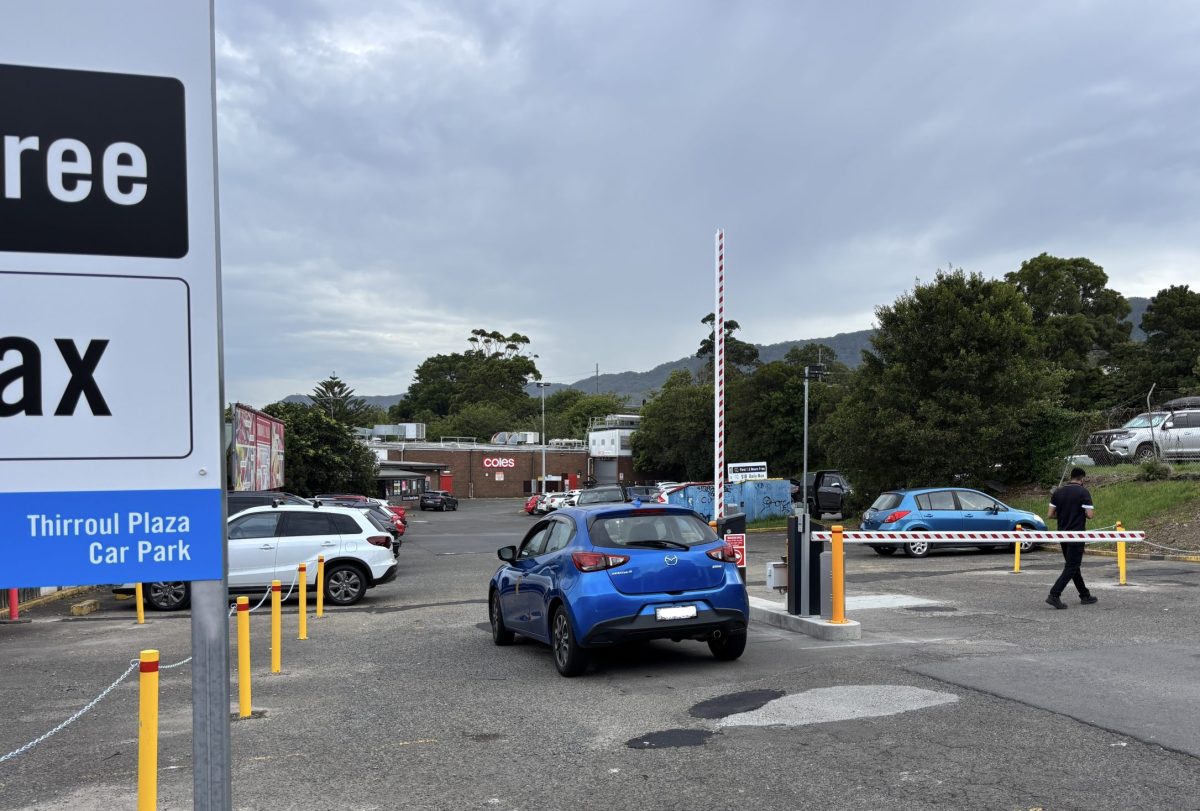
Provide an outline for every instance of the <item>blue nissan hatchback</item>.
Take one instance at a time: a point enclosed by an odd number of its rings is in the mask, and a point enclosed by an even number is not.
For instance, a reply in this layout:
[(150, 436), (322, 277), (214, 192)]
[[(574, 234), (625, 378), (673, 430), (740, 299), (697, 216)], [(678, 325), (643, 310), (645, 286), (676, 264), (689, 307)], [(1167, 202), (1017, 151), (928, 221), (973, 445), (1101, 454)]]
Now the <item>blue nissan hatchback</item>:
[(718, 538), (710, 525), (687, 507), (636, 502), (561, 509), (532, 526), (520, 544), (497, 550), (502, 563), (489, 584), (489, 613), (494, 644), (508, 645), (516, 633), (551, 645), (557, 671), (565, 676), (578, 676), (587, 669), (589, 650), (635, 640), (705, 640), (716, 659), (733, 661), (744, 652), (749, 614), (747, 591), (739, 576), (732, 547)]
[[(1036, 514), (1012, 508), (986, 494), (968, 488), (942, 487), (883, 492), (864, 514), (860, 527), (864, 530), (909, 532), (949, 531), (982, 532), (1012, 531), (1018, 528), (1039, 531), (1047, 530), (1045, 522)], [(893, 554), (900, 547), (908, 557), (925, 557), (934, 545), (915, 538), (903, 543), (873, 544), (872, 548), (881, 555)], [(991, 549), (1001, 545), (968, 539), (956, 542), (938, 542), (937, 547), (977, 547)], [(1029, 541), (1021, 543), (1021, 552), (1030, 551), (1036, 545)]]

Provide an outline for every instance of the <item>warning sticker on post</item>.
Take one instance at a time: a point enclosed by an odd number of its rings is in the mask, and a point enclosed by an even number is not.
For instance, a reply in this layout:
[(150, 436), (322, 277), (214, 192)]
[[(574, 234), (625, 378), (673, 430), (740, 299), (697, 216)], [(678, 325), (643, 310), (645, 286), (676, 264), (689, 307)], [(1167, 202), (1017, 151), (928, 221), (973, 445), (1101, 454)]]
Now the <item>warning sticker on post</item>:
[(740, 533), (736, 534), (725, 534), (724, 539), (733, 549), (735, 556), (736, 565), (740, 568), (746, 568), (746, 561), (745, 542), (746, 538), (745, 534)]

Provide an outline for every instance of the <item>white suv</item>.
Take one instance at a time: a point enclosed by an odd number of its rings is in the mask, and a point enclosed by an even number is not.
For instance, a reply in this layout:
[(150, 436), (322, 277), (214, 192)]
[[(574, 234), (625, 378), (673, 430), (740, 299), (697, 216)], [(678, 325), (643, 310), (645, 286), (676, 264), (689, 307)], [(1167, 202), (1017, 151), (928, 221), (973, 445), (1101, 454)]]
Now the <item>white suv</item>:
[[(376, 528), (362, 511), (355, 508), (324, 506), (281, 505), (250, 508), (228, 519), (228, 586), (230, 592), (262, 592), (277, 578), (285, 589), (295, 581), (299, 562), (307, 563), (307, 581), (310, 587), (316, 584), (318, 554), (325, 558), (325, 600), (333, 605), (345, 606), (357, 603), (368, 589), (391, 580), (396, 577), (398, 546), (393, 547), (393, 536)], [(144, 584), (144, 599), (149, 606), (160, 610), (179, 610), (190, 605), (190, 588), (187, 582), (157, 582)], [(118, 593), (133, 594), (134, 586), (128, 584), (113, 590)]]

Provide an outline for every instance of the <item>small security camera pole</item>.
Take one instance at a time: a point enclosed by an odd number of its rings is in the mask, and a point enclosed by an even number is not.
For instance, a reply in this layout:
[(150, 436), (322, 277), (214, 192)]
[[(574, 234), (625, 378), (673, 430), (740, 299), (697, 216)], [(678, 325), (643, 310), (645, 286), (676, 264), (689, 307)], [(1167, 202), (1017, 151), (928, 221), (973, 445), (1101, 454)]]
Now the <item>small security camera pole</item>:
[(807, 490), (808, 484), (807, 478), (808, 428), (809, 380), (814, 378), (820, 380), (826, 375), (826, 368), (824, 364), (817, 364), (804, 367), (804, 406), (803, 429), (802, 478), (802, 502), (805, 512), (808, 512)]

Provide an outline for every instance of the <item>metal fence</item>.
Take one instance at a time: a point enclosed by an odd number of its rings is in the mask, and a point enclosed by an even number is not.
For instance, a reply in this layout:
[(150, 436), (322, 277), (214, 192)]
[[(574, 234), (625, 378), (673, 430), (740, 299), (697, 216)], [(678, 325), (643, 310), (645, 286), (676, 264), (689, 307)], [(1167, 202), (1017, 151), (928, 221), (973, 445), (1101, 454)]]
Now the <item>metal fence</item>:
[[(42, 595), (42, 590), (39, 588), (24, 588), (17, 590), (17, 596), (18, 604), (24, 603)], [(7, 612), (9, 605), (9, 588), (0, 588), (0, 610)]]

